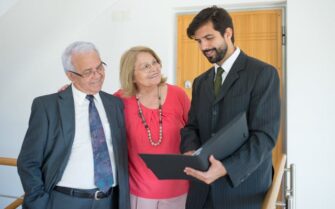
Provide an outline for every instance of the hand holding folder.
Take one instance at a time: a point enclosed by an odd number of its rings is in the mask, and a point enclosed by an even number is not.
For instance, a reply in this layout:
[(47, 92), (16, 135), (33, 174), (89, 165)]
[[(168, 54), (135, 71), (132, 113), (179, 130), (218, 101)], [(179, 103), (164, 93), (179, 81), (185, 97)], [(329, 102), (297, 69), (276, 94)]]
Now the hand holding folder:
[(235, 152), (238, 148), (242, 146), (249, 137), (249, 133), (247, 125), (246, 116), (244, 112), (238, 115), (228, 124), (219, 131), (212, 137), (201, 147), (192, 154), (194, 155), (170, 154), (139, 154), (140, 156), (145, 162), (149, 169), (151, 169), (156, 176), (160, 179), (194, 179), (194, 178), (185, 174), (184, 171), (185, 167), (189, 167), (193, 168), (197, 170), (206, 171), (209, 167), (209, 156), (213, 154), (216, 159), (221, 160), (227, 157)]

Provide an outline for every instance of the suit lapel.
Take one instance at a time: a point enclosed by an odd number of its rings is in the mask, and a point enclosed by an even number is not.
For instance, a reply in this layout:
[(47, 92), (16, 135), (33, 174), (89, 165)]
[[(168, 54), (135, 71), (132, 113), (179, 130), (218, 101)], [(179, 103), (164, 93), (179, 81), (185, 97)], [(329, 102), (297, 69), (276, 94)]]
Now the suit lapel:
[(213, 101), (214, 97), (215, 99), (214, 90), (214, 80), (215, 72), (214, 67), (213, 67), (208, 70), (207, 77), (204, 79), (206, 79), (203, 86), (204, 88), (205, 95), (207, 96), (208, 100), (209, 101)]
[(107, 116), (108, 122), (109, 120), (110, 127), (112, 134), (112, 138), (116, 137), (114, 131), (117, 130), (117, 126), (115, 112), (115, 107), (111, 101), (110, 99), (106, 98), (106, 95), (102, 92), (99, 93), (99, 94), (101, 98), (103, 105)]
[(220, 93), (218, 97), (215, 99), (214, 104), (215, 104), (221, 100), (228, 92), (230, 88), (239, 77), (239, 71), (244, 69), (245, 65), (246, 57), (246, 55), (241, 51), (239, 55), (233, 65), (231, 70), (230, 71), (223, 84), (221, 87)]
[(75, 129), (75, 116), (74, 103), (72, 91), (72, 86), (70, 86), (64, 91), (59, 93), (59, 97), (58, 101), (60, 114), (61, 120), (61, 126), (66, 146), (72, 144), (74, 139)]
[[(120, 155), (118, 153), (119, 149), (117, 148), (121, 146), (119, 143), (120, 136), (118, 130), (118, 126), (116, 113), (115, 104), (113, 104), (112, 100), (106, 97), (106, 93), (102, 92), (99, 93), (101, 99), (106, 113), (110, 128), (111, 134), (111, 142), (113, 146), (113, 150), (116, 162), (119, 162), (119, 157)], [(119, 163), (116, 163), (116, 165), (117, 167)]]

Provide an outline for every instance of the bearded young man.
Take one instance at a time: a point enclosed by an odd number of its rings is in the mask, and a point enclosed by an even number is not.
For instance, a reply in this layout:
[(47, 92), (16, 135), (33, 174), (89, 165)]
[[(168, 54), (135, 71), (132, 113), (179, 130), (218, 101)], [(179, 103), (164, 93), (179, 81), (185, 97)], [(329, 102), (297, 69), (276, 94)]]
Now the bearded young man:
[(189, 168), (185, 168), (185, 173), (201, 181), (191, 181), (186, 205), (186, 209), (220, 209), (224, 208), (235, 209), (260, 209), (266, 192), (271, 184), (273, 171), (272, 166), (272, 150), (276, 143), (280, 120), (280, 87), (278, 74), (276, 69), (270, 65), (248, 56), (234, 45), (234, 29), (231, 17), (226, 10), (215, 6), (205, 9), (195, 16), (187, 30), (189, 38), (196, 40), (200, 49), (206, 57), (214, 66), (194, 80), (192, 92), (192, 100), (187, 124), (181, 131), (182, 138), (181, 145), (181, 151), (186, 154), (191, 154), (240, 113), (246, 112), (249, 131), (249, 137), (246, 143), (228, 157), (224, 159), (217, 159), (213, 156), (209, 157), (210, 165), (208, 170), (204, 172)]

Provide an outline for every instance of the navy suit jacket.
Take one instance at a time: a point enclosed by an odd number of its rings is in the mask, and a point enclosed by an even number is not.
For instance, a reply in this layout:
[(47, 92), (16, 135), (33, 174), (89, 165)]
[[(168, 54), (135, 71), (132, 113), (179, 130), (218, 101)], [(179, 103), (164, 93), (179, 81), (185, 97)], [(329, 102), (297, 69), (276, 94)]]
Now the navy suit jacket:
[(215, 209), (227, 208), (232, 209), (260, 209), (264, 196), (272, 181), (272, 150), (275, 146), (279, 128), (280, 118), (280, 84), (278, 74), (275, 68), (254, 58), (249, 57), (241, 51), (239, 55), (222, 86), (219, 96), (215, 99), (214, 92), (214, 76), (215, 72), (214, 67), (204, 73), (196, 78), (193, 85), (192, 100), (188, 123), (181, 131), (182, 136), (181, 151), (184, 152), (197, 149), (209, 139), (216, 132), (223, 127), (238, 114), (242, 112), (246, 112), (250, 136), (246, 143), (230, 156), (224, 159), (220, 159), (228, 173), (225, 177), (220, 178), (210, 185), (207, 185), (198, 181), (192, 181), (191, 184), (187, 201), (187, 209), (199, 209), (203, 207), (208, 193), (210, 190)]
[[(39, 97), (34, 99), (32, 106), (28, 129), (24, 139), (17, 163), (18, 171), (25, 193), (23, 208), (36, 209), (40, 209), (47, 208), (49, 194), (53, 189), (55, 185), (61, 178), (70, 155), (75, 133), (75, 113), (72, 87), (68, 87), (65, 91), (49, 95)], [(99, 94), (103, 103), (110, 126), (112, 137), (113, 148), (115, 156), (117, 176), (119, 185), (119, 209), (130, 209), (128, 177), (128, 167), (127, 150), (122, 101), (111, 95), (101, 91)]]

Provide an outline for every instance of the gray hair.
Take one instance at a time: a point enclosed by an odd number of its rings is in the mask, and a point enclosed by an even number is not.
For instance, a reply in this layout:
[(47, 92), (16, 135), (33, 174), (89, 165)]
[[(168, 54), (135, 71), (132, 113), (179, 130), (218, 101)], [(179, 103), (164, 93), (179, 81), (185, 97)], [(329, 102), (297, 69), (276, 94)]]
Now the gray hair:
[(90, 52), (95, 51), (99, 56), (99, 53), (97, 49), (93, 43), (80, 41), (75, 41), (77, 42), (74, 42), (67, 47), (63, 53), (62, 58), (62, 62), (65, 73), (66, 72), (70, 70), (76, 70), (73, 65), (72, 60), (72, 58), (73, 54), (86, 52)]

